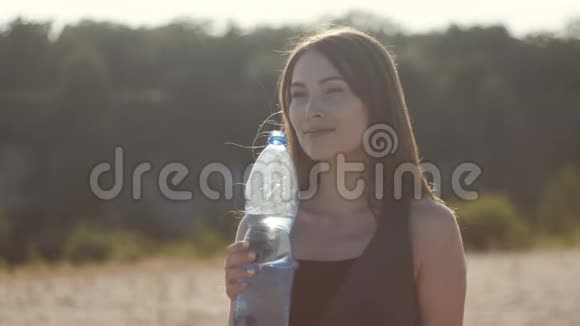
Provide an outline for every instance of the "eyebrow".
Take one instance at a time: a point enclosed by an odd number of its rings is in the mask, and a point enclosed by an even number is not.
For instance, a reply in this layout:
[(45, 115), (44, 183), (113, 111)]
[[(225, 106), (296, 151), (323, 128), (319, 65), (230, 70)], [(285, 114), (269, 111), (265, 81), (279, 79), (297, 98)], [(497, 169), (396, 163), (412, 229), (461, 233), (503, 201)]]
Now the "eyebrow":
[[(330, 77), (326, 77), (320, 80), (319, 79), (319, 84), (322, 84), (329, 81), (334, 80), (339, 80), (344, 81), (344, 79), (342, 77), (338, 76), (328, 76)], [(296, 86), (300, 86), (304, 87), (305, 85), (304, 83), (300, 82), (292, 82), (291, 87)]]

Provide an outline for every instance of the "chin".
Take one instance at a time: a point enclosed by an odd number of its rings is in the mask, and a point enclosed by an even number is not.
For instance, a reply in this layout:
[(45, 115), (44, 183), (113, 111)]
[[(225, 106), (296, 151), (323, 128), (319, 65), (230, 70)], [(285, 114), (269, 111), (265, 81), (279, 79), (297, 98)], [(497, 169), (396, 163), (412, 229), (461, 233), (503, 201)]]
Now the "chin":
[(335, 157), (337, 153), (329, 150), (327, 149), (312, 149), (304, 152), (309, 156), (309, 158), (315, 161), (329, 161)]

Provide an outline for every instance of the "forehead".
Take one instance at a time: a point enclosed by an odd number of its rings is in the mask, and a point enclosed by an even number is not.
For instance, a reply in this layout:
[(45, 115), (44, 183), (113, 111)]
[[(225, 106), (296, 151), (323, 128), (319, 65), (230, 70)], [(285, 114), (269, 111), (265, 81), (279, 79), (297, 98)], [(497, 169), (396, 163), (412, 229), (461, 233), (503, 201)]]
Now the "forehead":
[(338, 71), (326, 57), (320, 53), (315, 51), (307, 51), (298, 59), (293, 70), (292, 81), (295, 82), (302, 82), (306, 83), (315, 82), (323, 78), (331, 76), (338, 76), (342, 77)]

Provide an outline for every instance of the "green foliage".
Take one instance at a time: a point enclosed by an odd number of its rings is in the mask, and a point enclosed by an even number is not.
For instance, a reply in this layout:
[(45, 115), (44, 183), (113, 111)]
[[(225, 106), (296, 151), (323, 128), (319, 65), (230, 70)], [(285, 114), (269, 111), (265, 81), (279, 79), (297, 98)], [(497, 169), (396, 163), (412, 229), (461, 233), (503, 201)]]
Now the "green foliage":
[(167, 257), (193, 258), (197, 258), (198, 254), (194, 245), (192, 241), (188, 240), (177, 240), (163, 243), (156, 247), (155, 255)]
[(46, 265), (47, 263), (47, 259), (45, 259), (39, 251), (38, 248), (31, 244), (27, 247), (27, 261), (26, 259), (27, 264), (34, 265)]
[(10, 243), (11, 231), (12, 228), (10, 220), (1, 208), (0, 211), (0, 265), (7, 263), (4, 260), (8, 252), (8, 248)]
[(71, 233), (65, 245), (64, 252), (64, 257), (68, 260), (74, 263), (81, 263), (89, 261), (105, 261), (110, 259), (124, 261), (135, 261), (144, 257), (147, 250), (147, 243), (142, 237), (135, 233), (127, 231), (111, 231), (82, 224), (76, 227)]
[(10, 221), (7, 215), (6, 215), (2, 209), (0, 209), (0, 248), (7, 243), (11, 232), (11, 228)]
[[(0, 90), (10, 89), (11, 90), (21, 90), (32, 89), (46, 85), (53, 76), (51, 67), (47, 64), (51, 61), (47, 60), (51, 53), (52, 47), (49, 37), (52, 23), (48, 22), (36, 22), (23, 19), (19, 17), (10, 22), (5, 30), (0, 30), (0, 76)], [(9, 74), (9, 78), (2, 77)]]
[(474, 201), (462, 202), (455, 205), (459, 223), (466, 249), (480, 250), (501, 249), (523, 249), (529, 247), (532, 243), (532, 234), (530, 229), (525, 220), (520, 217), (508, 197), (500, 194), (487, 194)]
[(181, 238), (158, 242), (154, 242), (137, 232), (109, 230), (105, 228), (82, 223), (75, 227), (66, 241), (63, 255), (65, 259), (74, 263), (82, 263), (91, 261), (102, 262), (110, 260), (123, 261), (135, 261), (148, 256), (162, 256), (196, 258), (210, 258), (223, 253), (229, 242), (221, 232), (210, 227), (205, 227), (203, 231)]
[(169, 240), (157, 242), (150, 254), (155, 256), (172, 257), (177, 257), (191, 259), (208, 259), (220, 255), (225, 254), (225, 249), (230, 241), (225, 237), (224, 233), (212, 227), (205, 225), (201, 231), (191, 233)]
[(580, 170), (571, 165), (567, 165), (550, 181), (545, 189), (542, 199), (538, 209), (538, 225), (541, 230), (553, 235), (556, 234), (563, 235), (575, 233), (580, 227)]
[(63, 58), (61, 65), (60, 82), (63, 93), (70, 97), (94, 101), (98, 101), (108, 96), (108, 88), (110, 84), (108, 68), (100, 53), (95, 49), (85, 45), (76, 49), (70, 54)]
[(197, 256), (203, 258), (208, 258), (213, 256), (224, 251), (228, 244), (228, 241), (224, 235), (218, 231), (211, 228), (207, 228), (199, 234), (195, 239), (193, 244), (196, 252)]
[(9, 265), (4, 259), (0, 258), (0, 271), (7, 270), (9, 269)]
[(576, 229), (575, 231), (571, 231), (564, 234), (558, 234), (538, 233), (536, 242), (535, 247), (545, 249), (553, 249), (568, 248), (580, 246), (580, 229)]
[[(83, 216), (104, 216), (112, 225), (136, 232), (163, 245), (168, 252), (184, 255), (210, 256), (226, 246), (220, 234), (231, 234), (231, 227), (212, 218), (213, 228), (186, 240), (176, 240), (175, 221), (193, 212), (176, 210), (181, 217), (169, 218), (171, 204), (147, 182), (143, 194), (156, 206), (131, 208), (123, 203), (108, 212), (87, 186), (88, 171), (98, 162), (112, 159), (114, 146), (123, 145), (127, 168), (144, 160), (154, 163), (148, 179), (168, 160), (183, 162), (199, 171), (208, 161), (219, 161), (230, 167), (243, 167), (252, 157), (252, 151), (238, 148), (252, 144), (258, 124), (276, 109), (276, 83), (288, 49), (316, 24), (263, 26), (245, 30), (229, 25), (223, 34), (212, 32), (212, 21), (177, 20), (163, 26), (133, 28), (122, 24), (86, 20), (66, 26), (55, 35), (49, 23), (16, 19), (0, 28), (0, 155), (6, 155), (5, 144), (27, 152), (24, 163), (36, 161), (48, 164), (25, 164), (27, 177), (14, 176), (10, 162), (0, 158), (3, 174), (13, 180), (0, 190), (24, 204), (9, 217), (0, 217), (0, 242), (7, 242), (7, 263), (39, 258), (59, 259), (66, 238), (68, 257), (103, 259), (118, 257), (139, 257), (143, 251), (140, 242), (116, 231), (76, 230), (68, 240), (63, 234)], [(525, 207), (552, 175), (549, 167), (566, 161), (580, 162), (578, 77), (580, 73), (580, 41), (577, 17), (567, 25), (567, 39), (551, 32), (523, 38), (512, 36), (504, 26), (456, 26), (421, 34), (411, 33), (387, 18), (355, 10), (338, 17), (323, 17), (324, 22), (356, 27), (374, 36), (393, 53), (416, 128), (417, 143), (438, 166), (448, 166), (467, 159), (479, 163), (491, 173), (483, 173), (476, 186), (484, 185), (493, 190), (509, 190), (519, 208), (538, 211), (538, 224), (557, 233), (572, 227), (575, 195), (570, 177), (561, 177), (557, 185), (548, 186), (540, 207)], [(489, 227), (523, 229), (506, 222), (513, 213), (496, 206), (489, 218), (466, 217), (465, 221), (477, 225), (466, 232), (466, 241), (500, 243), (507, 240), (488, 240), (505, 237)], [(216, 216), (236, 206), (230, 201), (206, 203), (197, 193), (192, 204), (206, 215)], [(129, 199), (131, 175), (126, 173), (120, 203), (136, 202)], [(174, 188), (193, 189), (194, 176)], [(281, 115), (275, 114), (267, 124), (274, 126)], [(492, 236), (471, 235), (472, 229)], [(113, 179), (109, 172), (100, 181)], [(466, 205), (467, 212), (479, 209)]]

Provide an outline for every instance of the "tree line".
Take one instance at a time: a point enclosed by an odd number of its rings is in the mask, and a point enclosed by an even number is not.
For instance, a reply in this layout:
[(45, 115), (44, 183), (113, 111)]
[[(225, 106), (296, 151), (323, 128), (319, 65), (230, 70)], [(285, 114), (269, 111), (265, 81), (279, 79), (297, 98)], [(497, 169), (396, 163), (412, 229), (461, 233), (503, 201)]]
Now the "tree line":
[[(187, 235), (195, 237), (208, 227), (230, 237), (237, 223), (230, 213), (243, 208), (239, 186), (233, 200), (210, 201), (197, 191), (191, 201), (178, 204), (162, 196), (153, 177), (145, 180), (142, 200), (131, 199), (131, 170), (142, 161), (151, 162), (155, 174), (168, 162), (181, 162), (193, 172), (178, 187), (197, 190), (199, 173), (207, 163), (219, 162), (238, 170), (253, 161), (256, 151), (247, 147), (264, 143), (265, 136), (257, 132), (277, 127), (276, 83), (285, 59), (283, 52), (290, 49), (294, 39), (319, 27), (313, 23), (275, 27), (263, 25), (244, 29), (231, 22), (224, 31), (216, 34), (212, 20), (179, 20), (157, 27), (133, 27), (119, 23), (87, 20), (67, 25), (56, 34), (52, 22), (15, 19), (0, 29), (0, 212), (0, 256), (11, 263), (26, 260), (32, 249), (47, 259), (58, 259), (65, 251), (67, 238), (79, 223), (89, 223), (111, 230), (135, 230), (156, 241), (167, 241)], [(580, 30), (578, 20), (572, 20), (563, 36), (544, 32), (515, 38), (503, 25), (464, 27), (452, 24), (443, 30), (411, 34), (385, 17), (354, 11), (324, 22), (353, 26), (372, 34), (395, 55), (423, 161), (435, 163), (443, 175), (442, 197), (452, 199), (450, 174), (461, 162), (475, 162), (483, 171), (474, 188), (483, 193), (503, 193), (531, 225), (540, 224), (539, 209), (548, 184), (567, 166), (580, 166)], [(101, 161), (113, 162), (115, 147), (124, 148), (125, 187), (118, 199), (102, 201), (89, 190), (89, 173)], [(102, 178), (104, 188), (113, 184), (113, 175)], [(212, 175), (211, 182), (216, 188), (224, 184), (220, 178)], [(259, 130), (259, 126), (270, 116), (271, 121)]]

